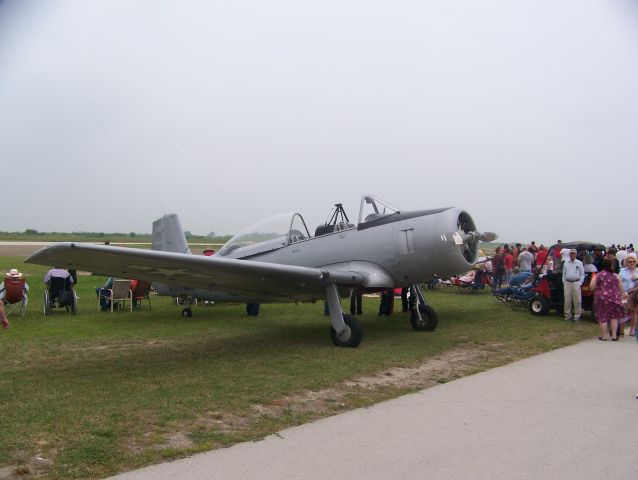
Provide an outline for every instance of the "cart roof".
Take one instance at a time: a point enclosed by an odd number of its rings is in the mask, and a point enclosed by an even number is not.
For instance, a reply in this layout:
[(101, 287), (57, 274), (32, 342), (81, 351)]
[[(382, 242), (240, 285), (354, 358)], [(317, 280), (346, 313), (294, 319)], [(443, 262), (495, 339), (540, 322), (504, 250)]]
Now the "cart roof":
[(562, 248), (567, 248), (571, 249), (573, 248), (579, 251), (582, 250), (598, 250), (605, 251), (606, 247), (602, 244), (594, 242), (584, 241), (575, 241), (571, 242), (564, 242), (559, 244), (551, 245), (550, 250), (555, 248), (559, 246)]

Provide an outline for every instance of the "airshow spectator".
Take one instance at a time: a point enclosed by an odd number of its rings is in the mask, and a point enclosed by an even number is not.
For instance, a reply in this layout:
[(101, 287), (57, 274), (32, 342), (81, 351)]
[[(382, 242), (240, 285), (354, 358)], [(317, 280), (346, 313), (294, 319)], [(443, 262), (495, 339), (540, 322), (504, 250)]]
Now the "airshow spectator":
[[(362, 306), (362, 298), (363, 296), (361, 291), (353, 289), (350, 295), (350, 313), (353, 315), (363, 315)], [(403, 292), (402, 297), (403, 299)], [(407, 298), (406, 301), (407, 304)]]
[(590, 290), (595, 290), (595, 298), (594, 303), (596, 312), (596, 316), (599, 323), (601, 334), (598, 339), (603, 341), (607, 340), (608, 324), (610, 324), (611, 337), (613, 341), (617, 341), (618, 337), (617, 333), (619, 320), (625, 316), (625, 310), (622, 303), (623, 291), (623, 283), (619, 276), (613, 272), (613, 264), (611, 258), (605, 258), (602, 263), (601, 270), (592, 281), (590, 285)]
[(630, 330), (629, 335), (634, 337), (635, 333), (636, 323), (638, 308), (638, 270), (637, 265), (638, 257), (633, 253), (629, 253), (625, 259), (625, 267), (620, 270), (620, 277), (623, 284), (623, 288), (625, 293), (623, 297), (626, 301), (627, 308), (630, 316)]
[(536, 254), (536, 266), (542, 266), (546, 259), (548, 255), (548, 252), (545, 246), (541, 244)]
[(492, 284), (493, 291), (500, 289), (504, 281), (506, 273), (505, 263), (501, 247), (497, 247), (495, 250), (495, 254), (492, 258), (492, 263), (493, 285)]
[[(47, 284), (51, 278), (61, 278), (65, 279), (71, 276), (70, 274), (69, 272), (61, 267), (55, 267), (49, 270), (46, 274), (44, 278), (44, 283)], [(71, 282), (73, 285), (73, 278), (71, 277)]]
[[(612, 247), (608, 249), (605, 255), (605, 258), (607, 258), (611, 261), (612, 265), (613, 272), (617, 274), (620, 272), (620, 264), (617, 258), (616, 259), (616, 254), (618, 251), (613, 245)], [(601, 268), (598, 269), (601, 270)]]
[(593, 258), (591, 255), (587, 254), (583, 257), (584, 272), (587, 273), (594, 273), (598, 271), (598, 268), (594, 265)]
[(534, 260), (534, 256), (532, 252), (528, 249), (523, 251), (519, 254), (518, 261), (518, 265), (521, 271), (527, 271), (532, 272), (532, 265)]
[(506, 272), (505, 283), (509, 285), (510, 278), (512, 274), (512, 271), (514, 267), (514, 259), (511, 251), (509, 246), (505, 244), (504, 251), (504, 259)]
[(512, 287), (516, 286), (520, 286), (524, 284), (532, 282), (534, 277), (533, 273), (530, 271), (521, 271), (518, 267), (514, 267), (511, 278), (510, 279), (509, 286)]
[(597, 272), (601, 270), (602, 261), (604, 258), (603, 251), (597, 248), (595, 250), (594, 248), (593, 265), (597, 268)]
[(576, 249), (569, 249), (569, 260), (563, 263), (562, 278), (564, 286), (564, 313), (566, 321), (570, 321), (579, 322), (581, 315), (581, 306), (582, 302), (581, 291), (581, 286), (584, 281), (584, 267), (582, 262), (576, 258), (577, 253)]
[(618, 260), (620, 267), (624, 267), (624, 261), (628, 254), (627, 250), (622, 245), (616, 254), (616, 259)]
[(520, 243), (516, 243), (514, 248), (512, 252), (514, 265), (518, 265), (518, 258), (521, 251), (521, 245)]
[[(17, 269), (14, 268), (5, 274), (6, 279), (21, 279), (24, 275)], [(6, 293), (4, 286), (4, 281), (0, 285), (0, 300), (4, 300)], [(23, 288), (23, 293), (25, 294), (29, 291), (29, 287), (25, 280)]]
[(558, 263), (562, 260), (561, 257), (562, 244), (562, 240), (558, 239), (560, 240), (557, 240), (557, 243), (553, 250), (552, 254), (554, 259), (556, 263)]

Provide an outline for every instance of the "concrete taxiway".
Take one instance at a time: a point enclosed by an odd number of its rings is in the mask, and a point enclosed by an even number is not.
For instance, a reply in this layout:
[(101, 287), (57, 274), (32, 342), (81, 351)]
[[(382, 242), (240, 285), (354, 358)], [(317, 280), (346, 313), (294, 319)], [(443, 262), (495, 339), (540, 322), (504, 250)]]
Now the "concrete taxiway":
[(638, 347), (633, 337), (627, 337), (617, 342), (592, 340), (534, 357), (363, 409), (359, 409), (301, 426), (284, 430), (261, 441), (241, 444), (168, 463), (156, 465), (114, 477), (119, 480), (202, 479), (342, 479), (363, 478), (367, 480), (406, 479), (566, 479), (629, 479), (638, 476), (638, 398)]

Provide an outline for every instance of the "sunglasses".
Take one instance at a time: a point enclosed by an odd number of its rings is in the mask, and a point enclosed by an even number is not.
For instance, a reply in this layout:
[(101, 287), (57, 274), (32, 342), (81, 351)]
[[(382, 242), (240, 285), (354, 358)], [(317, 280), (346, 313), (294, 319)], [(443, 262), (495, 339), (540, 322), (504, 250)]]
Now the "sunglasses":
[(636, 263), (636, 261), (634, 260), (630, 260), (626, 261), (626, 263)]

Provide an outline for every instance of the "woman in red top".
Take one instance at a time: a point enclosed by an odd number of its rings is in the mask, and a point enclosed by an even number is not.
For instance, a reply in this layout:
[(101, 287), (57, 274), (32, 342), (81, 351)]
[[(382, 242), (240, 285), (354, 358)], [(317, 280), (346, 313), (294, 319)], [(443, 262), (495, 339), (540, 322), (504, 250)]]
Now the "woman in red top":
[(514, 264), (514, 258), (511, 251), (509, 246), (507, 245), (506, 244), (504, 248), (505, 252), (504, 259), (506, 271), (506, 275), (505, 282), (507, 284), (509, 284), (509, 282)]

